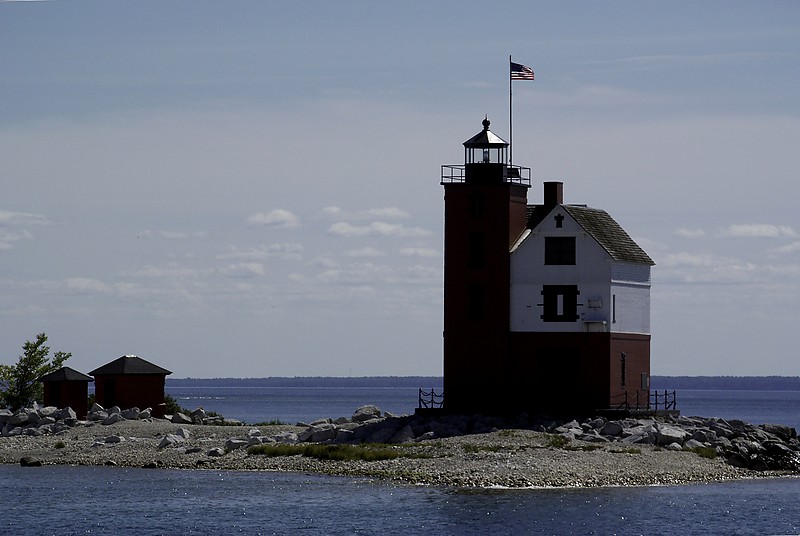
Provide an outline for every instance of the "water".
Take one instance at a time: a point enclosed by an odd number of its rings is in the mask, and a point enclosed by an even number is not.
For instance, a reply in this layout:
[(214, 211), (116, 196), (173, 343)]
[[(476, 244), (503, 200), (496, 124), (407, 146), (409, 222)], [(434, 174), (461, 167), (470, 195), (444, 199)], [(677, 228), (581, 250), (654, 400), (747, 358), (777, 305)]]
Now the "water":
[[(418, 387), (299, 387), (172, 386), (167, 382), (167, 393), (175, 397), (181, 406), (191, 409), (201, 406), (208, 411), (215, 411), (229, 418), (238, 419), (250, 424), (278, 420), (288, 423), (309, 422), (320, 418), (350, 416), (356, 408), (366, 404), (375, 404), (385, 411), (400, 415), (413, 413), (418, 404)], [(683, 415), (693, 415), (738, 419), (757, 424), (770, 423), (788, 425), (800, 429), (800, 391), (682, 390), (677, 392), (678, 407)], [(429, 390), (431, 386), (421, 386)]]
[(168, 384), (166, 390), (183, 408), (192, 409), (201, 406), (207, 411), (214, 411), (228, 418), (237, 419), (247, 423), (268, 422), (274, 420), (293, 424), (299, 421), (310, 422), (320, 418), (350, 416), (358, 407), (368, 404), (376, 404), (384, 411), (399, 415), (413, 413), (418, 403), (418, 388), (402, 387), (254, 387), (209, 386), (194, 387), (175, 387)]
[[(0, 465), (0, 498), (5, 506), (0, 521), (0, 534), (26, 535), (115, 534), (148, 535), (171, 534), (438, 534), (620, 534), (684, 534), (800, 534), (800, 478), (794, 478), (669, 487), (608, 488), (584, 490), (456, 490), (432, 487), (406, 486), (360, 479), (282, 473), (156, 470), (97, 467), (57, 467), (25, 468)], [(290, 422), (350, 414), (359, 406), (370, 402), (395, 413), (412, 413), (417, 401), (417, 388), (291, 387), (170, 387), (166, 388), (184, 407), (203, 407), (250, 423), (275, 419)], [(678, 391), (678, 402), (683, 414), (737, 418), (754, 423), (771, 422), (799, 427), (800, 391), (687, 391)]]
[[(0, 526), (3, 534), (30, 535), (124, 534), (129, 535), (193, 534), (293, 534), (322, 535), (367, 534), (602, 534), (669, 534), (795, 534), (800, 532), (800, 478), (672, 487), (610, 488), (587, 490), (493, 490), (471, 491), (393, 485), (359, 479), (268, 473), (157, 470), (92, 467), (59, 467), (25, 468), (0, 466), (4, 485), (0, 493), (6, 505)], [(10, 498), (19, 507), (8, 507)]]

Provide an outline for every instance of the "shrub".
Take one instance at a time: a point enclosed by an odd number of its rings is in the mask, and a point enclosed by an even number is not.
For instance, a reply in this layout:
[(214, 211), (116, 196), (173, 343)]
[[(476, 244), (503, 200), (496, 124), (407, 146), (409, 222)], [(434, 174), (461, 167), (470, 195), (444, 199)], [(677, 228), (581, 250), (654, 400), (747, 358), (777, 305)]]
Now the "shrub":
[(712, 459), (716, 458), (718, 454), (715, 448), (711, 447), (695, 447), (687, 449), (683, 449), (692, 452), (703, 458)]
[(57, 449), (62, 449), (66, 447), (65, 443), (63, 441), (59, 440), (54, 444), (54, 448)]

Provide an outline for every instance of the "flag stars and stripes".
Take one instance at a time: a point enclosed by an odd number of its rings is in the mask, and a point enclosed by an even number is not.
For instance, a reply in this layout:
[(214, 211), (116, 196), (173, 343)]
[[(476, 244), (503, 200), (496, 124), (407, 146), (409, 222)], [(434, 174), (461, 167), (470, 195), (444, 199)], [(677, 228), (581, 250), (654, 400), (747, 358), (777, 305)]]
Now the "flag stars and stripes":
[(529, 67), (518, 63), (510, 62), (510, 72), (512, 80), (534, 80), (534, 71)]

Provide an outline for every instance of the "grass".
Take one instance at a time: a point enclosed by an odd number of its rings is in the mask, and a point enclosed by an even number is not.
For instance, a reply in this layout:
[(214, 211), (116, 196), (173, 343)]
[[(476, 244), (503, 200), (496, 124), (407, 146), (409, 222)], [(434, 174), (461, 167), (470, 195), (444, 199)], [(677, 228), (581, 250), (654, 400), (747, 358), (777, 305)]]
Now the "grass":
[(703, 458), (711, 459), (715, 459), (718, 454), (715, 448), (711, 447), (695, 447), (691, 448), (685, 448), (683, 451), (692, 452)]
[(463, 444), (463, 450), (468, 453), (489, 452), (497, 452), (505, 449), (504, 447), (497, 445), (486, 445), (482, 446), (471, 444)]
[(299, 445), (273, 445), (264, 444), (248, 447), (247, 453), (251, 455), (263, 455), (269, 457), (300, 456), (322, 460), (345, 461), (368, 461), (366, 462), (395, 459), (401, 457), (408, 458), (420, 458), (426, 456), (418, 454), (405, 452), (399, 450), (376, 445), (331, 445), (321, 444)]
[(273, 419), (273, 420), (263, 422), (259, 422), (252, 425), (253, 426), (271, 426), (281, 425), (285, 425), (289, 424), (277, 419)]
[(63, 441), (59, 440), (54, 444), (54, 448), (57, 449), (62, 449), (66, 447), (65, 443)]
[(608, 451), (612, 453), (625, 454), (641, 454), (641, 451), (642, 452), (640, 448), (632, 447), (625, 447), (627, 448), (615, 449), (611, 449)]

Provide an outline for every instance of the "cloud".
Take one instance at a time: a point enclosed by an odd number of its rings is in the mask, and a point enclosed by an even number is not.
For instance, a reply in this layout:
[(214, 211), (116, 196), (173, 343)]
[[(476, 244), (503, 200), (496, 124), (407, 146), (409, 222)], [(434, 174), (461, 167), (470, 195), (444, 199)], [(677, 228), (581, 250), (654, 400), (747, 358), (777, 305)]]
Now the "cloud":
[(32, 234), (26, 230), (18, 231), (20, 232), (5, 231), (0, 228), (0, 250), (7, 250), (12, 248), (14, 243), (21, 240), (29, 240), (33, 238)]
[(700, 229), (692, 229), (680, 228), (675, 231), (676, 235), (687, 238), (695, 238), (704, 236), (706, 234), (704, 230)]
[(384, 219), (388, 220), (407, 219), (411, 217), (409, 213), (397, 207), (372, 208), (367, 210), (352, 212), (347, 212), (340, 208), (335, 206), (329, 206), (321, 210), (319, 216), (325, 219), (344, 221), (360, 221), (374, 219)]
[(254, 226), (270, 226), (282, 228), (288, 228), (300, 226), (300, 220), (295, 214), (288, 210), (282, 209), (276, 209), (267, 213), (259, 212), (248, 216), (247, 223)]
[(767, 238), (782, 237), (794, 237), (798, 235), (790, 226), (780, 226), (769, 224), (734, 224), (722, 230), (722, 235), (729, 237), (763, 237)]
[(345, 222), (339, 222), (331, 225), (328, 230), (328, 234), (351, 237), (378, 236), (407, 237), (419, 237), (431, 235), (429, 231), (416, 227), (410, 228), (402, 225), (383, 222), (376, 222), (363, 226), (358, 226)]
[(400, 255), (405, 256), (421, 257), (426, 258), (430, 258), (437, 257), (440, 253), (434, 249), (430, 248), (401, 248), (399, 251)]
[(262, 245), (241, 250), (232, 245), (229, 252), (218, 255), (217, 258), (222, 259), (243, 259), (258, 260), (270, 258), (277, 258), (281, 260), (302, 260), (302, 255), (304, 248), (301, 244), (295, 243), (277, 243), (266, 246)]
[(263, 264), (255, 262), (248, 262), (246, 263), (238, 263), (229, 265), (219, 270), (223, 275), (236, 278), (247, 278), (266, 275), (265, 269)]
[(112, 287), (107, 284), (95, 279), (89, 278), (67, 278), (65, 282), (69, 290), (81, 293), (93, 293), (108, 294), (112, 292)]
[(205, 237), (207, 233), (200, 231), (190, 232), (192, 233), (181, 231), (165, 231), (163, 230), (158, 232), (163, 238), (172, 239), (199, 238)]
[(371, 247), (366, 247), (361, 249), (345, 251), (344, 255), (348, 257), (359, 258), (369, 258), (382, 257), (386, 255), (384, 251)]
[(782, 254), (786, 254), (800, 252), (800, 241), (798, 241), (790, 244), (773, 249), (772, 251), (776, 253)]
[(7, 211), (5, 210), (0, 210), (0, 227), (11, 226), (45, 225), (49, 225), (51, 222), (44, 215), (31, 213)]

